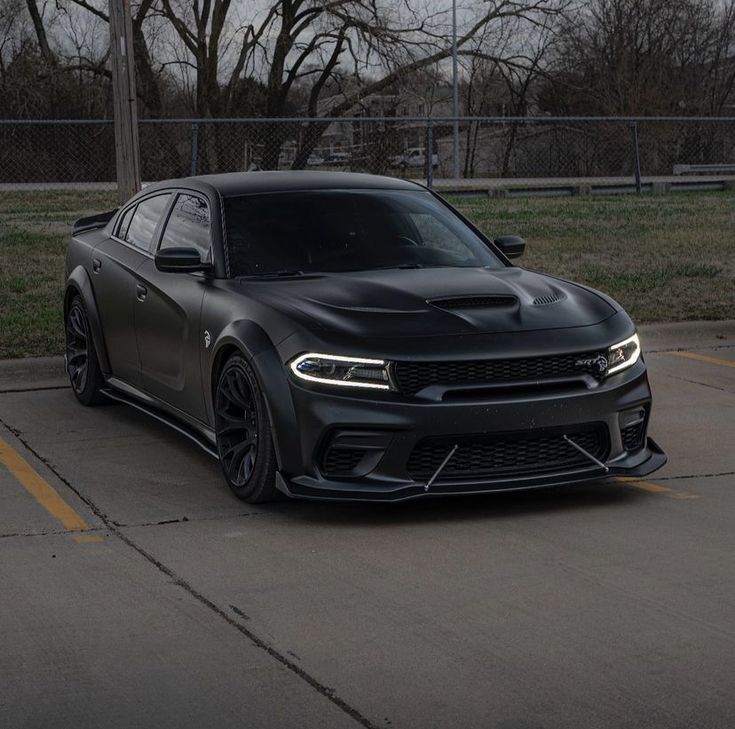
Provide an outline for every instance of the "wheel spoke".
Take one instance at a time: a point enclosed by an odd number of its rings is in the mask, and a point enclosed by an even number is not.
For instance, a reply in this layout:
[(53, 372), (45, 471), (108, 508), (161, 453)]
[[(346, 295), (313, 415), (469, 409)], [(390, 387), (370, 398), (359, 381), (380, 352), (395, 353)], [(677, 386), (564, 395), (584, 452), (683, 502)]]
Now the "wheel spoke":
[(70, 314), (69, 321), (73, 335), (81, 340), (86, 340), (86, 326), (84, 321), (82, 318), (82, 314), (78, 308), (75, 306)]
[(255, 460), (255, 453), (254, 449), (251, 449), (242, 460), (241, 465), (239, 470), (239, 474), (244, 482), (247, 482), (250, 478), (254, 470)]
[(220, 380), (215, 398), (216, 432), (221, 463), (229, 481), (236, 488), (246, 486), (254, 473), (258, 450), (257, 418), (253, 400), (253, 394), (248, 379), (238, 367), (232, 367), (224, 373)]
[(83, 364), (75, 368), (71, 373), (71, 378), (72, 384), (76, 391), (79, 392), (83, 391), (86, 385), (87, 375), (87, 366), (86, 361)]
[[(69, 367), (75, 366), (82, 366), (86, 360), (87, 354), (86, 348), (77, 350), (70, 349), (67, 357), (67, 363)], [(78, 365), (74, 364), (78, 362)]]
[(247, 424), (239, 419), (224, 417), (222, 418), (230, 423), (218, 429), (218, 436), (224, 438), (233, 434), (243, 432), (247, 433), (249, 429)]
[(87, 327), (85, 312), (76, 302), (71, 308), (67, 316), (66, 333), (66, 345), (67, 367), (71, 384), (76, 393), (82, 393), (86, 387), (88, 376), (88, 367), (89, 359)]
[(223, 455), (223, 460), (227, 461), (231, 459), (231, 462), (234, 463), (242, 459), (244, 454), (255, 445), (255, 440), (252, 436), (248, 436), (247, 438), (230, 446)]
[[(247, 461), (254, 462), (255, 441), (250, 438), (245, 441), (236, 445), (227, 452), (233, 454), (229, 457), (229, 463), (227, 467), (228, 474), (234, 482), (242, 471), (243, 464)], [(224, 458), (226, 463), (228, 460), (227, 453)], [(252, 467), (248, 470), (252, 471)]]
[(246, 384), (241, 380), (241, 376), (237, 372), (233, 372), (228, 379), (229, 386), (227, 391), (228, 399), (235, 405), (240, 408), (246, 413), (250, 407), (250, 399), (245, 390)]

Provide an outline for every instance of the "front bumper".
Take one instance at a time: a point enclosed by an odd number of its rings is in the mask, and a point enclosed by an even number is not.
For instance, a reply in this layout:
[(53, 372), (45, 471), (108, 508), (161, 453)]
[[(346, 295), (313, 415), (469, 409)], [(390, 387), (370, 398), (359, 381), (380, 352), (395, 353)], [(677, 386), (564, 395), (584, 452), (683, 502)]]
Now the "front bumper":
[(427, 490), (425, 484), (413, 483), (387, 488), (377, 488), (366, 483), (317, 481), (304, 477), (287, 480), (279, 471), (276, 483), (280, 491), (289, 497), (316, 500), (332, 500), (374, 502), (395, 502), (430, 496), (445, 496), (517, 491), (589, 482), (617, 476), (638, 477), (645, 476), (662, 467), (668, 458), (652, 438), (647, 438), (646, 447), (637, 453), (618, 461), (606, 470), (598, 468), (558, 471), (551, 474), (490, 480), (484, 479), (474, 481), (436, 482)]
[[(289, 436), (280, 435), (278, 487), (286, 495), (299, 498), (366, 501), (397, 501), (419, 497), (528, 489), (592, 481), (613, 476), (644, 476), (663, 466), (667, 459), (660, 447), (645, 434), (651, 398), (644, 362), (639, 363), (593, 387), (548, 392), (543, 390), (522, 395), (498, 392), (473, 401), (421, 402), (411, 398), (389, 397), (378, 399), (351, 396), (289, 383), (296, 422), (285, 426)], [(514, 434), (533, 437), (551, 433), (562, 434), (593, 425), (603, 430), (608, 438), (603, 467), (586, 458), (567, 467), (536, 465), (532, 472), (504, 468), (503, 473), (465, 476), (457, 472), (441, 475), (427, 488), (428, 478), (412, 478), (408, 464), (412, 452), (425, 438), (446, 437), (449, 441), (472, 434)], [(352, 434), (358, 442), (364, 434), (377, 443), (375, 453), (364, 461), (368, 466), (352, 477), (325, 476), (324, 454), (337, 435)], [(621, 431), (621, 414), (639, 409), (646, 413), (639, 444), (627, 451)]]

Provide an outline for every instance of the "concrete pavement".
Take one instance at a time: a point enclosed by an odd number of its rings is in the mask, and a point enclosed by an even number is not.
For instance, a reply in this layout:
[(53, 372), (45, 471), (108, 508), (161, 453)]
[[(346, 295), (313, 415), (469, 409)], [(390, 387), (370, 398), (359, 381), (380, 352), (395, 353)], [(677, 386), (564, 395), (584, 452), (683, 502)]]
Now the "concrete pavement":
[[(6, 447), (0, 487), (0, 727), (199, 726), (289, 727), (330, 726), (532, 729), (609, 727), (728, 728), (735, 724), (735, 488), (735, 321), (640, 327), (655, 396), (651, 433), (670, 455), (668, 466), (645, 482), (610, 482), (531, 493), (371, 506), (286, 502), (256, 507), (238, 502), (226, 490), (216, 463), (173, 432), (124, 406), (82, 409), (72, 398), (55, 361), (0, 363), (0, 436)], [(86, 525), (66, 529), (42, 484), (46, 483)], [(38, 483), (19, 466), (20, 457), (38, 477)]]

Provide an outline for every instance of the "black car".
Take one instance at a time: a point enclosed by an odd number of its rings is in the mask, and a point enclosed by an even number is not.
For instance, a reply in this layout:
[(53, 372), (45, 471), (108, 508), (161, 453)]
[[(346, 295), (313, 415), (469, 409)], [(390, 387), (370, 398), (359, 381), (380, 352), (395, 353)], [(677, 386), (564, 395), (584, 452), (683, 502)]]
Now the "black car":
[(256, 172), (195, 177), (158, 183), (144, 189), (119, 210), (77, 221), (69, 244), (65, 300), (66, 366), (77, 400), (87, 405), (111, 399), (125, 402), (169, 423), (219, 459), (227, 482), (237, 496), (254, 503), (278, 496), (359, 500), (397, 500), (420, 496), (520, 489), (592, 480), (616, 474), (642, 476), (665, 464), (665, 454), (646, 434), (652, 398), (635, 328), (625, 311), (605, 294), (560, 279), (523, 270), (509, 261), (523, 252), (524, 240), (508, 236), (491, 241), (439, 196), (417, 184), (385, 177), (327, 172)]

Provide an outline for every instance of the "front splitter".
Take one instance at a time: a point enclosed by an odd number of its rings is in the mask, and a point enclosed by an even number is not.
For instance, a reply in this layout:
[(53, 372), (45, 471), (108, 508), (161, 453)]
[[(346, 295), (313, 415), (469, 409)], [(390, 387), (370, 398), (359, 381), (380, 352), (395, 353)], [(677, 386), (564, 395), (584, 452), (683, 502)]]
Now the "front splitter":
[(639, 452), (607, 464), (606, 468), (596, 467), (498, 480), (449, 482), (439, 481), (432, 484), (428, 490), (423, 483), (409, 482), (376, 485), (367, 479), (341, 482), (324, 481), (304, 476), (287, 479), (279, 471), (276, 475), (276, 485), (280, 491), (291, 498), (315, 500), (367, 502), (399, 502), (418, 498), (512, 492), (591, 482), (617, 476), (636, 477), (646, 476), (662, 467), (667, 461), (667, 456), (653, 439), (648, 438), (646, 448)]

